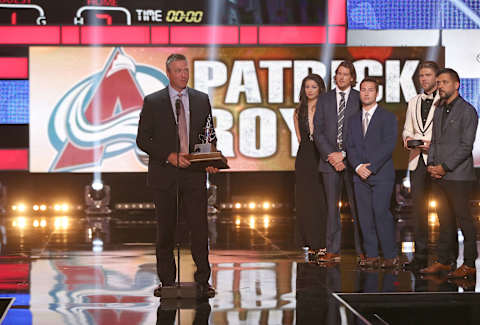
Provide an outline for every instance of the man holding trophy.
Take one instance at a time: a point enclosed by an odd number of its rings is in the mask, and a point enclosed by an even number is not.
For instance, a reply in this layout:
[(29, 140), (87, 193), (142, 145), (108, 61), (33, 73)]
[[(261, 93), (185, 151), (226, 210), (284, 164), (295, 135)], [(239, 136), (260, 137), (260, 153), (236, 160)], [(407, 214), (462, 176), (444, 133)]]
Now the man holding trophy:
[[(149, 155), (148, 174), (147, 183), (153, 190), (157, 221), (157, 242), (156, 246), (157, 272), (161, 285), (153, 291), (155, 296), (162, 296), (162, 287), (175, 285), (176, 267), (173, 252), (175, 241), (178, 202), (182, 203), (181, 209), (191, 232), (191, 248), (192, 256), (197, 268), (194, 276), (199, 297), (214, 297), (215, 291), (208, 282), (211, 272), (208, 257), (208, 239), (206, 173), (217, 173), (218, 169), (212, 160), (203, 160), (204, 164), (201, 168), (196, 168), (195, 155), (188, 155), (200, 147), (201, 152), (214, 151), (216, 139), (213, 127), (211, 108), (208, 95), (187, 87), (189, 76), (189, 69), (186, 57), (181, 54), (172, 54), (167, 58), (166, 65), (167, 75), (170, 81), (168, 87), (145, 97), (140, 117), (136, 142), (139, 148)], [(201, 137), (203, 144), (195, 144)], [(221, 156), (220, 152), (214, 154)]]

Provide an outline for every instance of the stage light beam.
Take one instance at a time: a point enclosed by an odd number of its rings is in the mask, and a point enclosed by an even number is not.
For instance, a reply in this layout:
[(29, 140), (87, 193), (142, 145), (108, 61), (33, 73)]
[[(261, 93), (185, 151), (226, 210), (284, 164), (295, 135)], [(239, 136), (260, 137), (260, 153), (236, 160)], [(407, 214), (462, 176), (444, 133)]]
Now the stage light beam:
[(20, 229), (25, 229), (27, 225), (27, 221), (25, 217), (18, 217), (17, 220), (17, 224)]
[(64, 204), (63, 203), (61, 207), (62, 211), (64, 211), (65, 212), (69, 210), (69, 205), (65, 203)]
[(250, 230), (251, 229), (255, 229), (255, 226), (256, 220), (254, 216), (250, 216), (249, 223)]
[(265, 215), (263, 220), (264, 222), (264, 228), (268, 229), (270, 224), (270, 217), (269, 215)]
[(24, 212), (26, 209), (26, 205), (22, 203), (20, 204), (19, 204), (17, 208), (19, 212)]

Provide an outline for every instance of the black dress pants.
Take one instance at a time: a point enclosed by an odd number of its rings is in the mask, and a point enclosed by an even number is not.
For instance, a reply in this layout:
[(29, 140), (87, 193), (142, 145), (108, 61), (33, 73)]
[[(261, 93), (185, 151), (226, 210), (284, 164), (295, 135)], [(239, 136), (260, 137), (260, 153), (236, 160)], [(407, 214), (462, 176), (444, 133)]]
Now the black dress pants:
[(437, 212), (440, 224), (439, 232), (438, 251), (438, 259), (441, 264), (449, 264), (455, 262), (456, 257), (453, 253), (456, 244), (455, 239), (457, 236), (457, 224), (461, 228), (464, 239), (464, 264), (471, 267), (475, 267), (475, 261), (477, 257), (476, 234), (476, 229), (470, 209), (470, 201), (472, 186), (472, 181), (463, 181), (443, 180), (432, 180), (432, 190), (437, 202)]
[[(207, 284), (211, 273), (208, 257), (208, 232), (207, 209), (207, 194), (206, 189), (205, 174), (184, 170), (179, 170), (179, 189), (182, 205), (181, 210), (184, 218), (191, 233), (191, 253), (197, 269), (194, 275), (195, 281), (200, 284)], [(154, 202), (156, 207), (157, 227), (157, 240), (156, 247), (157, 271), (159, 279), (163, 285), (171, 285), (175, 282), (176, 272), (176, 268), (173, 249), (175, 245), (175, 238), (177, 222), (176, 215), (176, 185), (174, 182), (167, 190), (154, 189)]]
[(418, 162), (417, 168), (411, 172), (412, 200), (413, 198), (413, 214), (415, 225), (414, 231), (415, 235), (415, 259), (427, 260), (428, 256), (428, 195), (431, 190), (431, 178), (427, 171), (425, 163), (422, 156), (420, 155)]
[(354, 228), (354, 239), (356, 254), (358, 255), (366, 253), (364, 249), (363, 242), (357, 210), (357, 202), (354, 190), (353, 177), (353, 171), (347, 169), (341, 172), (321, 173), (323, 180), (327, 206), (327, 225), (326, 248), (329, 253), (339, 254), (341, 247), (341, 229), (340, 210), (338, 203), (341, 199), (344, 186), (345, 187), (348, 200)]

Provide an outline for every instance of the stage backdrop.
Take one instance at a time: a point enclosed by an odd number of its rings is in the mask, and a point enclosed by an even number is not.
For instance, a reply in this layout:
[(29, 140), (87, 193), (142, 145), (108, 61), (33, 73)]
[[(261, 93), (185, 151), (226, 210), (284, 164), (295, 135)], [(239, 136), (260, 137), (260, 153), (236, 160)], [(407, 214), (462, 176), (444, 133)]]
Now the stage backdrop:
[[(416, 73), (419, 63), (426, 58), (428, 48), (412, 47), (393, 48), (389, 47), (339, 47), (189, 48), (31, 47), (30, 52), (30, 172), (88, 172), (99, 170), (106, 172), (131, 172), (146, 171), (146, 157), (135, 145), (139, 114), (144, 96), (164, 88), (168, 83), (165, 70), (166, 57), (174, 51), (188, 56), (191, 72), (190, 87), (209, 93), (218, 137), (218, 147), (228, 159), (233, 171), (292, 170), (298, 146), (293, 124), (293, 116), (302, 79), (311, 71), (325, 78), (328, 88), (334, 88), (334, 83), (330, 82), (331, 74), (343, 59), (354, 60), (359, 82), (366, 75), (378, 77), (381, 85), (378, 99), (382, 105), (397, 115), (400, 132), (403, 127), (407, 101), (417, 93)], [(407, 156), (401, 145), (400, 135), (394, 155), (396, 168), (405, 169)], [(443, 65), (444, 57), (442, 48), (438, 64)]]

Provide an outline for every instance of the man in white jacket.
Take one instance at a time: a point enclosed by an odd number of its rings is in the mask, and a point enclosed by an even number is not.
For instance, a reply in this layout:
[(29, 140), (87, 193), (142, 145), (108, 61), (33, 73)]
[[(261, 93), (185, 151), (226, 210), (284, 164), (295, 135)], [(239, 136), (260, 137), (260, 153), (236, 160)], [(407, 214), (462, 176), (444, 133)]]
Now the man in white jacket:
[[(437, 89), (436, 80), (436, 73), (439, 69), (438, 63), (430, 61), (425, 61), (419, 67), (419, 82), (423, 91), (409, 101), (403, 133), (404, 146), (409, 152), (409, 159), (408, 168), (410, 171), (410, 175), (413, 204), (413, 216), (415, 224), (415, 256), (412, 262), (407, 265), (414, 269), (419, 269), (425, 267), (427, 263), (428, 253), (428, 196), (431, 186), (431, 179), (426, 166), (427, 164), (428, 152), (432, 136), (433, 121), (434, 111), (440, 99)], [(408, 148), (406, 142), (410, 140), (422, 140), (424, 144), (413, 148)]]

